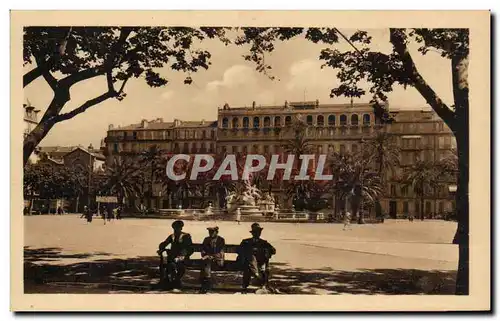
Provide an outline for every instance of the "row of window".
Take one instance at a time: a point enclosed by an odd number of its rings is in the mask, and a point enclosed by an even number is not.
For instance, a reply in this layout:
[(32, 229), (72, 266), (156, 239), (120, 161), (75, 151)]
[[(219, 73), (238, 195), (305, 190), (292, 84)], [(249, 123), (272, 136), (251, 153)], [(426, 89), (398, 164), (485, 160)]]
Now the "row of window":
[[(263, 119), (263, 127), (282, 127), (282, 120), (280, 116), (275, 116), (273, 122), (271, 121), (271, 117), (265, 116)], [(252, 128), (261, 128), (261, 117), (255, 116), (252, 120)], [(359, 116), (356, 114), (352, 114), (350, 118), (350, 125), (355, 126), (359, 126)], [(329, 115), (327, 119), (327, 126), (336, 126), (336, 115)], [(231, 128), (240, 128), (240, 117), (233, 117), (231, 121)], [(325, 117), (319, 114), (316, 118), (316, 126), (325, 126)], [(348, 116), (343, 114), (339, 118), (339, 122), (340, 126), (344, 126), (348, 125)], [(242, 128), (250, 128), (250, 117), (242, 117)], [(371, 125), (371, 116), (368, 114), (363, 114), (363, 125)], [(292, 116), (286, 116), (284, 119), (284, 125), (289, 127), (292, 123)], [(306, 115), (306, 122), (309, 126), (314, 124), (314, 119), (312, 115)], [(229, 128), (229, 119), (225, 116), (222, 120), (222, 128)]]
[[(395, 215), (398, 212), (405, 215), (412, 213), (416, 215), (420, 213), (420, 201), (403, 201), (402, 203), (392, 200), (389, 203), (389, 214)], [(454, 211), (455, 203), (452, 201), (437, 201), (437, 207), (434, 206), (434, 201), (428, 200), (424, 202), (424, 213), (427, 215), (434, 213), (435, 214), (444, 214), (448, 211)]]
[(141, 131), (139, 132), (135, 131), (131, 132), (123, 131), (123, 139), (132, 138), (133, 140), (142, 139), (171, 139), (169, 138), (178, 139), (215, 139), (215, 131), (211, 130), (178, 130), (173, 132), (171, 131)]
[[(398, 186), (394, 184), (390, 184), (390, 196), (400, 196), (405, 197), (410, 196), (414, 196), (416, 195), (411, 195), (412, 188), (409, 186), (402, 185), (398, 192)], [(449, 193), (448, 194), (447, 186), (445, 185), (439, 185), (438, 187), (437, 185), (435, 192), (437, 197), (447, 197)], [(425, 191), (426, 195), (433, 195), (435, 191), (427, 189)]]

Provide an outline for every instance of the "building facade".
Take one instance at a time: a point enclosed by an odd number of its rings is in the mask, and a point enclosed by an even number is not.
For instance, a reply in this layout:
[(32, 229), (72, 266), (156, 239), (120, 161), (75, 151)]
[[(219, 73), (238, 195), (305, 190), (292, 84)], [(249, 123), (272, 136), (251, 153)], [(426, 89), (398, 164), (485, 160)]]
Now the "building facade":
[[(23, 104), (24, 111), (23, 120), (24, 124), (23, 139), (37, 126), (38, 122), (38, 113), (41, 111), (34, 107), (29, 103), (27, 104)], [(36, 163), (39, 159), (36, 151), (30, 155), (29, 161), (32, 163)]]
[[(255, 102), (249, 107), (231, 107), (227, 104), (218, 109), (217, 121), (207, 122), (179, 121), (165, 122), (161, 119), (150, 121), (144, 120), (137, 124), (115, 128), (110, 125), (105, 142), (105, 152), (108, 162), (117, 157), (126, 157), (127, 153), (139, 153), (146, 150), (153, 145), (158, 145), (162, 149), (175, 153), (200, 153), (219, 154), (230, 153), (279, 154), (284, 152), (286, 142), (295, 136), (291, 126), (295, 119), (300, 119), (307, 124), (307, 138), (314, 144), (316, 154), (327, 154), (331, 152), (358, 152), (361, 147), (362, 139), (367, 140), (381, 130), (392, 135), (401, 150), (401, 166), (386, 176), (387, 186), (386, 197), (382, 202), (383, 211), (393, 217), (419, 212), (419, 203), (413, 191), (401, 182), (401, 176), (405, 167), (413, 165), (419, 160), (435, 161), (446, 157), (453, 152), (455, 145), (454, 137), (448, 128), (432, 110), (406, 110), (390, 109), (395, 122), (381, 125), (375, 117), (372, 106), (368, 104), (320, 104), (318, 100), (309, 102), (286, 102), (280, 106), (257, 106)], [(446, 184), (424, 200), (425, 212), (429, 216), (454, 210), (454, 203)]]

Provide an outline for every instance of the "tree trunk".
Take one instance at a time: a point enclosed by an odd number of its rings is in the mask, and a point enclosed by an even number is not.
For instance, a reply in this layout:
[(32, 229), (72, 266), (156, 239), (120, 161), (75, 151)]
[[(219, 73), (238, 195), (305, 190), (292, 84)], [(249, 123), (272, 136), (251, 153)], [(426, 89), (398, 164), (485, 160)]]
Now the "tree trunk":
[(468, 197), (469, 189), (469, 150), (468, 129), (468, 125), (463, 126), (465, 127), (455, 133), (457, 143), (459, 168), (459, 172), (457, 185), (456, 202), (457, 219), (458, 227), (452, 244), (459, 244), (459, 258), (456, 287), (456, 294), (463, 295), (469, 295), (469, 201)]
[(70, 99), (69, 92), (69, 88), (60, 88), (54, 92), (54, 96), (44, 115), (36, 127), (25, 137), (23, 145), (23, 166), (28, 162), (29, 158), (39, 144), (48, 133), (52, 127), (56, 124), (56, 117), (64, 106)]
[(424, 200), (423, 193), (420, 200), (420, 217), (421, 221), (424, 221)]
[(30, 217), (32, 214), (32, 212), (34, 200), (34, 192), (32, 189), (31, 194), (31, 196), (29, 209), (28, 214)]
[(79, 206), (78, 208), (79, 204), (79, 200), (80, 196), (79, 194), (76, 199), (76, 203), (75, 210), (76, 213), (79, 213)]

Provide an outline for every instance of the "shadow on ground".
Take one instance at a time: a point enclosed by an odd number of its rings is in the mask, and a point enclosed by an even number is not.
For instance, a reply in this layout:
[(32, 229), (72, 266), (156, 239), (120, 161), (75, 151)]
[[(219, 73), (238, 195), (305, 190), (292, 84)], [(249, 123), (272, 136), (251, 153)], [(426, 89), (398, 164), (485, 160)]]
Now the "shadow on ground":
[[(25, 293), (142, 293), (148, 292), (156, 293), (159, 280), (158, 257), (136, 257), (125, 259), (92, 259), (96, 256), (110, 255), (106, 253), (62, 254), (60, 248), (42, 248), (36, 249), (24, 248), (24, 283)], [(455, 271), (431, 271), (408, 269), (386, 269), (343, 271), (327, 268), (313, 270), (293, 268), (283, 263), (274, 263), (271, 267), (271, 286), (286, 294), (448, 294), (454, 294)], [(241, 282), (241, 273), (218, 272), (216, 276), (216, 292), (227, 293), (238, 292)], [(187, 271), (184, 281), (187, 293), (194, 292), (198, 287), (198, 271)], [(67, 258), (89, 259), (85, 262), (65, 264)]]

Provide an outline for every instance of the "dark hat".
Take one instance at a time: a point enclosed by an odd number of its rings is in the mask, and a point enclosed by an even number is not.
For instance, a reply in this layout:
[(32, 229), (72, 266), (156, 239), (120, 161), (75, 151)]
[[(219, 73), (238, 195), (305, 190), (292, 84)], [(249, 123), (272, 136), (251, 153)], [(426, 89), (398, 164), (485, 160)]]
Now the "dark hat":
[(219, 227), (218, 226), (214, 226), (212, 227), (207, 227), (207, 230), (211, 231), (214, 230), (218, 232), (219, 231)]
[(176, 220), (178, 221), (174, 221), (172, 224), (172, 228), (181, 227), (181, 229), (184, 225), (184, 222), (180, 220)]
[(253, 223), (251, 226), (251, 230), (250, 232), (258, 231), (262, 231), (263, 229), (260, 225), (259, 223)]

